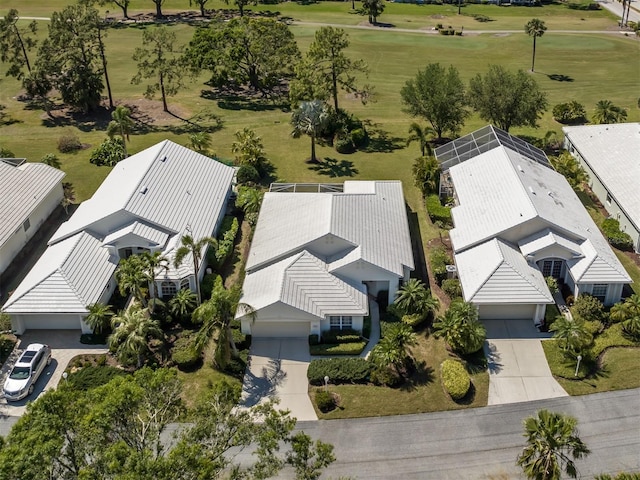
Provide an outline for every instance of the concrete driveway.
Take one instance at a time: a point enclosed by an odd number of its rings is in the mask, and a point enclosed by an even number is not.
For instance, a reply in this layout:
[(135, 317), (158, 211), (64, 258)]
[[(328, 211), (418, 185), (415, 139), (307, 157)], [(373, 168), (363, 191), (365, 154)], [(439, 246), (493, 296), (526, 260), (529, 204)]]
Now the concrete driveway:
[(20, 416), (25, 412), (27, 403), (38, 398), (45, 390), (56, 387), (62, 378), (62, 374), (73, 357), (84, 354), (98, 354), (107, 353), (108, 349), (103, 345), (85, 345), (80, 343), (80, 331), (60, 330), (31, 330), (22, 335), (9, 360), (5, 363), (0, 371), (0, 385), (4, 384), (5, 379), (13, 365), (26, 346), (32, 343), (41, 343), (49, 345), (52, 349), (52, 362), (43, 372), (37, 382), (33, 394), (18, 402), (7, 402), (0, 391), (0, 414), (7, 416)]
[(280, 399), (279, 409), (287, 409), (291, 411), (291, 416), (296, 418), (300, 421), (311, 420), (318, 420), (308, 394), (307, 370), (310, 360), (308, 342), (306, 338), (301, 339), (293, 338), (267, 338), (261, 339), (253, 338), (251, 347), (248, 367), (243, 380), (243, 389), (241, 405), (245, 407), (250, 407), (268, 399)]
[(488, 320), (482, 322), (487, 329), (487, 340), (484, 347), (487, 358), (490, 377), (490, 382), (488, 398), (488, 405), (515, 403), (569, 396), (552, 375), (542, 348), (541, 339), (550, 338), (551, 334), (539, 332), (530, 320)]

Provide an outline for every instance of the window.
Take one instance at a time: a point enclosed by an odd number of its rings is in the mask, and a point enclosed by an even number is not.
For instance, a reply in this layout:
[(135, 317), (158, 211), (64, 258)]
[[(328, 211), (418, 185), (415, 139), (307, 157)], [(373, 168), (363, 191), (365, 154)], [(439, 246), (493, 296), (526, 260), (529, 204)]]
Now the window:
[(593, 296), (599, 300), (604, 303), (606, 298), (608, 288), (608, 284), (594, 284), (593, 287), (592, 292), (592, 296)]
[(333, 330), (352, 329), (352, 316), (329, 316), (330, 325), (330, 329)]
[(606, 198), (606, 202), (609, 206), (610, 204), (611, 206), (612, 198), (608, 192), (607, 191)]
[(27, 218), (23, 224), (23, 228), (25, 232), (30, 228), (30, 220), (28, 219)]
[(185, 290), (190, 289), (190, 282), (189, 278), (183, 278), (181, 281), (180, 286), (180, 290)]
[(563, 260), (544, 260), (542, 264), (542, 273), (544, 277), (551, 276), (557, 279), (561, 278)]
[(161, 287), (162, 297), (166, 298), (168, 297), (172, 297), (177, 293), (177, 289), (175, 283), (169, 281), (166, 281), (162, 282)]

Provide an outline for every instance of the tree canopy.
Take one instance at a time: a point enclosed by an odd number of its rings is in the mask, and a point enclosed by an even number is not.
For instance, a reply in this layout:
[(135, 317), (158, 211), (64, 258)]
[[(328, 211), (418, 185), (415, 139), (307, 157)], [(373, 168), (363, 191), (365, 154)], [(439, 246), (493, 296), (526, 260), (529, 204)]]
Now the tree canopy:
[(438, 63), (431, 63), (423, 70), (418, 72), (415, 78), (407, 81), (401, 90), (402, 101), (405, 107), (405, 111), (412, 116), (423, 118), (430, 123), (438, 138), (442, 138), (443, 133), (448, 131), (455, 135), (463, 125), (468, 113), (465, 107), (465, 90), (464, 85), (460, 78), (458, 70), (452, 65), (447, 69)]
[(481, 118), (494, 124), (499, 128), (508, 132), (511, 127), (537, 127), (537, 121), (547, 108), (547, 97), (530, 74), (520, 70), (514, 73), (507, 71), (504, 67), (497, 65), (491, 65), (488, 72), (484, 75), (478, 74), (471, 79), (468, 92), (468, 102), (479, 114)]
[(6, 75), (15, 77), (19, 79), (23, 78), (24, 74), (24, 68), (26, 67), (28, 73), (31, 73), (31, 65), (29, 59), (28, 52), (36, 46), (37, 41), (34, 37), (37, 31), (37, 23), (34, 19), (27, 28), (19, 28), (17, 22), (19, 18), (17, 9), (10, 9), (3, 19), (0, 19), (0, 62), (8, 64)]
[(534, 72), (535, 59), (536, 51), (536, 38), (543, 36), (547, 28), (545, 22), (539, 19), (535, 18), (528, 22), (525, 26), (525, 32), (533, 38), (533, 44), (532, 61), (531, 72)]

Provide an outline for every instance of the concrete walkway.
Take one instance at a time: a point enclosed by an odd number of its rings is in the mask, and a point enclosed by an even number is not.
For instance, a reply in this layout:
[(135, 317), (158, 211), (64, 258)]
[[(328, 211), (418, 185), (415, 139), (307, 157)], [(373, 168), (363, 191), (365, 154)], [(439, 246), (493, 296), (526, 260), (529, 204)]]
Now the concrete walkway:
[(47, 389), (56, 388), (62, 378), (62, 374), (73, 357), (85, 354), (103, 354), (109, 351), (104, 345), (87, 345), (79, 343), (80, 330), (30, 330), (20, 337), (19, 342), (9, 358), (0, 371), (0, 385), (3, 385), (6, 377), (21, 353), (30, 343), (41, 343), (49, 345), (52, 350), (52, 359), (51, 364), (47, 366), (38, 380), (33, 394), (18, 402), (7, 402), (4, 397), (0, 398), (0, 415), (20, 416), (25, 412), (27, 403), (35, 400)]
[(307, 371), (310, 360), (308, 338), (253, 338), (251, 347), (248, 367), (244, 377), (241, 407), (251, 407), (269, 399), (280, 399), (278, 408), (284, 410), (290, 410), (291, 416), (300, 421), (314, 420), (318, 419), (308, 394), (308, 386)]
[(368, 300), (369, 306), (369, 312), (371, 320), (371, 331), (369, 337), (368, 342), (360, 357), (368, 359), (371, 351), (378, 343), (380, 339), (381, 332), (380, 327), (379, 308), (374, 296), (370, 296)]
[(484, 348), (487, 357), (490, 380), (488, 399), (488, 405), (496, 405), (522, 402), (569, 396), (551, 374), (541, 343), (541, 339), (551, 337), (549, 333), (539, 333), (530, 320), (488, 320), (483, 322), (487, 329), (487, 339)]

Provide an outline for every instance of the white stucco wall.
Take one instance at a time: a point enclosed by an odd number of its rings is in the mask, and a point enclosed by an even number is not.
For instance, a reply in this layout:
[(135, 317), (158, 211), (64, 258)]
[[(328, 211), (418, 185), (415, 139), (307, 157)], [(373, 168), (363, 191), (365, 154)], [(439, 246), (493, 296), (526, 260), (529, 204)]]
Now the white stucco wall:
[(399, 288), (400, 278), (396, 275), (367, 262), (359, 260), (348, 265), (346, 265), (332, 272), (337, 276), (347, 281), (362, 283), (375, 281), (376, 282), (388, 282), (389, 296), (389, 304), (392, 303), (396, 293)]

